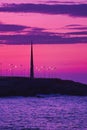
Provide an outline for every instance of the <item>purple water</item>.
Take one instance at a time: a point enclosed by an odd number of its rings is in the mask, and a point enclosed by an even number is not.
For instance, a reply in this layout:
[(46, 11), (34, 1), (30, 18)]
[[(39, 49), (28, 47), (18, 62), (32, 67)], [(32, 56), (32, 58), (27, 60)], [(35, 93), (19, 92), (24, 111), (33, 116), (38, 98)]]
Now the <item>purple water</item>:
[(0, 98), (0, 130), (87, 130), (87, 97), (66, 96), (61, 96), (59, 95), (57, 96), (53, 96), (41, 98), (36, 98), (30, 97), (26, 98), (22, 97), (2, 98)]

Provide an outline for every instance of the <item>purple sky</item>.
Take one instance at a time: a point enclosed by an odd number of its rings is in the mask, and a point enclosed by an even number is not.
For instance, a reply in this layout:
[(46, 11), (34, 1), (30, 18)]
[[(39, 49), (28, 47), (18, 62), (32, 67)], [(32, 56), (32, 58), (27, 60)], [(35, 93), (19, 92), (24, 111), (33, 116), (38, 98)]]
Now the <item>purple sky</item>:
[[(48, 68), (54, 66), (55, 69), (56, 66), (56, 71), (54, 68), (46, 69), (42, 68), (39, 72), (36, 68), (35, 74), (36, 72), (36, 76), (42, 76), (42, 75), (46, 76), (48, 75), (60, 78), (69, 79), (85, 83), (87, 83), (87, 28), (87, 1), (85, 0), (49, 0), (15, 0), (0, 0), (0, 50), (2, 50), (0, 54), (1, 72), (4, 65), (6, 69), (3, 69), (3, 74), (6, 75), (11, 75), (11, 71), (7, 73), (7, 69), (9, 69), (8, 64), (10, 63), (15, 65), (20, 66), (20, 64), (23, 64), (24, 68), (20, 68), (26, 71), (25, 72), (24, 75), (27, 76), (29, 71), (28, 57), (30, 54), (27, 49), (30, 42), (32, 40), (34, 44), (37, 44), (37, 53), (35, 53), (35, 67), (41, 68), (41, 66), (45, 66), (45, 68)], [(22, 71), (20, 69), (16, 69), (18, 70), (15, 70), (15, 75), (22, 75)], [(19, 50), (15, 56), (16, 51), (15, 49)], [(25, 50), (23, 50), (23, 46), (25, 46)], [(46, 74), (42, 74), (46, 72), (48, 73)], [(53, 69), (54, 73), (53, 74), (52, 70)], [(24, 59), (23, 61), (20, 59)], [(38, 59), (39, 56), (39, 61)]]

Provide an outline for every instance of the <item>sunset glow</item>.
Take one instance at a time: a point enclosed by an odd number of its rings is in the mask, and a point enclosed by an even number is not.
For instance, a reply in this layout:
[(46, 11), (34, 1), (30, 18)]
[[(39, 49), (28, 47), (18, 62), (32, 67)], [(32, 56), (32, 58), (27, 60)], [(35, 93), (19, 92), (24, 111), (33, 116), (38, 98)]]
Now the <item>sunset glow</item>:
[(33, 41), (34, 45), (34, 63), (35, 77), (44, 77), (69, 79), (87, 84), (87, 1), (85, 0), (72, 0), (72, 2), (69, 0), (62, 0), (50, 1), (46, 0), (42, 1), (36, 0), (10, 0), (0, 0), (0, 75), (3, 76), (29, 76), (30, 74), (30, 42)]
[[(34, 65), (35, 77), (53, 77), (68, 79), (66, 78), (71, 79), (83, 82), (86, 82), (86, 78), (83, 80), (82, 78), (80, 79), (78, 78), (79, 76), (80, 73), (81, 75), (81, 77), (85, 77), (83, 76), (87, 74), (87, 50), (86, 52), (87, 45), (85, 44), (80, 44), (72, 45), (74, 44), (68, 45), (69, 44), (63, 45), (58, 45), (54, 44), (56, 45), (34, 45)], [(1, 59), (0, 64), (0, 71), (2, 74), (3, 75), (24, 76), (29, 76), (30, 74), (30, 45), (1, 45), (0, 48), (0, 55)], [(74, 74), (76, 76), (77, 74), (77, 78), (76, 78), (74, 78)]]

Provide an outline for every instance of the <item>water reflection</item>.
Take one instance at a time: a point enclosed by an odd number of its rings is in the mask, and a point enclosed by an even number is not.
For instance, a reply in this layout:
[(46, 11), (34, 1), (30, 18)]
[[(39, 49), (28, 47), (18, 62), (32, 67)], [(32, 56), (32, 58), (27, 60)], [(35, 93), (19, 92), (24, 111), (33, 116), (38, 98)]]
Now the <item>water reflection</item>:
[(67, 96), (53, 96), (55, 97), (50, 96), (52, 97), (36, 98), (1, 98), (0, 101), (0, 129), (3, 130), (29, 130), (27, 129), (32, 130), (73, 130), (71, 129), (78, 130), (82, 130), (82, 129), (86, 130), (87, 128), (86, 122), (87, 120), (87, 110), (86, 112), (87, 105), (86, 100), (87, 102), (87, 97), (83, 97)]

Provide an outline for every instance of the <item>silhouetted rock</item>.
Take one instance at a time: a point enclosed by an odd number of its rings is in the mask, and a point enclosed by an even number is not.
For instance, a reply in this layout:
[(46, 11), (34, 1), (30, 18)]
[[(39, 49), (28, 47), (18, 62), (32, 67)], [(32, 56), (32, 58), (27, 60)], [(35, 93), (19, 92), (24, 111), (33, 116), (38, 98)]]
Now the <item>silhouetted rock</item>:
[(8, 96), (35, 96), (39, 94), (58, 94), (75, 95), (86, 96), (87, 94), (87, 85), (81, 83), (70, 81), (72, 80), (65, 80), (48, 78), (36, 78), (32, 79), (23, 77), (0, 77), (0, 95), (1, 97)]

